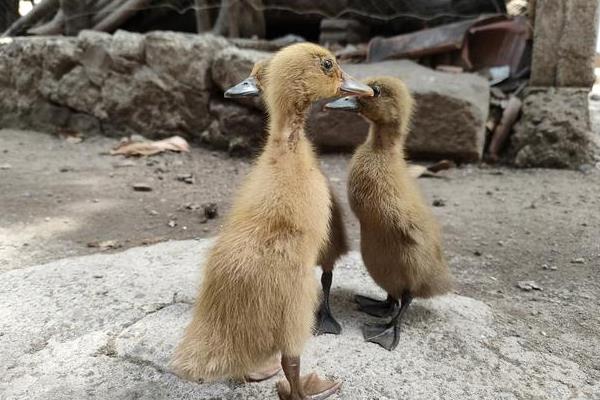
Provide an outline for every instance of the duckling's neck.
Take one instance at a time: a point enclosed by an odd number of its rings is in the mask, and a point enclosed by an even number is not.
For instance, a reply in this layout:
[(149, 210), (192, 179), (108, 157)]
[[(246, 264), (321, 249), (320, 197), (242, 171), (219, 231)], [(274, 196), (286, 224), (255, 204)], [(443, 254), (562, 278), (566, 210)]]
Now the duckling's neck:
[(299, 142), (306, 140), (304, 132), (305, 123), (308, 111), (308, 107), (287, 107), (278, 109), (271, 113), (269, 125), (269, 136), (268, 143), (271, 145), (286, 151), (295, 151)]
[(399, 130), (398, 124), (389, 124), (371, 123), (370, 129), (366, 143), (369, 147), (379, 150), (386, 150), (403, 152), (405, 134), (404, 136)]

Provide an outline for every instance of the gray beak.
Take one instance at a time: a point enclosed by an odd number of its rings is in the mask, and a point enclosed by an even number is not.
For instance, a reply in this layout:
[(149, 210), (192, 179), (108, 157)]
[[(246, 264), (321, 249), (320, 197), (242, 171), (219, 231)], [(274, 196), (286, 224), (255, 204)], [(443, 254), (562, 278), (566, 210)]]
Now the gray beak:
[(359, 111), (359, 105), (358, 100), (356, 96), (347, 96), (328, 103), (325, 106), (326, 109), (338, 110), (353, 111)]
[(374, 96), (374, 92), (372, 88), (347, 74), (348, 73), (342, 72), (342, 83), (340, 89), (341, 92), (347, 94), (354, 94), (354, 95), (371, 97)]
[(260, 96), (260, 90), (258, 86), (258, 83), (255, 77), (249, 77), (236, 85), (230, 88), (224, 93), (224, 97), (227, 98), (252, 97)]

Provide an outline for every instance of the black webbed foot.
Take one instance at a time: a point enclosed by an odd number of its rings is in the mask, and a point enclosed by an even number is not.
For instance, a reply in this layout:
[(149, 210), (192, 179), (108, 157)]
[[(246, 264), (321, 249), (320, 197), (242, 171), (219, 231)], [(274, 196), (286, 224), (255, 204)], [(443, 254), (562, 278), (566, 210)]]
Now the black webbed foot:
[(397, 301), (390, 297), (383, 301), (370, 298), (365, 296), (359, 295), (355, 295), (355, 302), (359, 305), (359, 310), (368, 314), (374, 316), (382, 318), (391, 316), (394, 312), (397, 305)]
[(317, 321), (316, 325), (315, 334), (319, 335), (324, 334), (333, 334), (337, 335), (340, 334), (342, 329), (341, 326), (335, 319), (331, 313), (330, 309), (325, 304), (323, 301), (317, 313)]
[(396, 348), (398, 344), (400, 330), (397, 324), (389, 325), (391, 324), (365, 324), (363, 327), (363, 336), (366, 341), (378, 344), (387, 350), (390, 351)]

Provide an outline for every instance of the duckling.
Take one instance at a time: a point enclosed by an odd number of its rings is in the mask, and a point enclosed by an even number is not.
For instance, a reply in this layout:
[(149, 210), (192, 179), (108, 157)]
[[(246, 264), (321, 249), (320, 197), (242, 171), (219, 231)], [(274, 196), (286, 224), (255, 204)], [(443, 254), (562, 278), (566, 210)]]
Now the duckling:
[[(341, 334), (341, 326), (332, 315), (330, 304), (330, 293), (333, 277), (333, 271), (336, 261), (349, 250), (346, 231), (343, 220), (343, 213), (341, 206), (329, 183), (328, 185), (331, 202), (331, 214), (329, 234), (324, 246), (320, 251), (317, 263), (322, 269), (321, 282), (323, 295), (316, 316), (317, 321), (315, 329), (317, 334)], [(260, 96), (266, 83), (266, 70), (270, 59), (265, 59), (255, 63), (249, 77), (227, 90), (224, 94), (226, 98), (252, 97)]]
[(193, 313), (193, 318), (176, 350), (173, 365), (178, 373), (191, 379), (212, 380), (229, 377), (240, 378), (264, 365), (274, 355), (281, 352), (281, 363), (286, 379), (277, 383), (278, 396), (285, 400), (325, 398), (337, 391), (342, 382), (323, 379), (314, 373), (300, 378), (300, 357), (305, 343), (312, 334), (313, 315), (317, 300), (317, 284), (313, 274), (313, 266), (327, 236), (331, 201), (325, 178), (320, 171), (314, 151), (304, 133), (306, 114), (312, 102), (345, 92), (373, 96), (373, 90), (344, 73), (330, 52), (316, 45), (303, 43), (287, 47), (278, 52), (269, 63), (264, 99), (270, 116), (267, 143), (239, 192), (221, 232), (209, 254), (204, 269), (202, 283)]
[(363, 335), (367, 341), (377, 343), (390, 351), (398, 345), (401, 320), (414, 297), (426, 298), (445, 293), (451, 289), (451, 275), (442, 252), (440, 229), (430, 209), (425, 203), (415, 180), (411, 175), (404, 157), (404, 146), (408, 133), (413, 107), (413, 98), (404, 83), (396, 78), (382, 77), (367, 80), (366, 83), (374, 89), (375, 96), (371, 98), (346, 97), (327, 104), (326, 108), (348, 110), (358, 112), (372, 123), (366, 141), (358, 147), (351, 161), (348, 185), (348, 195), (351, 208), (359, 220), (361, 231), (361, 250), (364, 263), (374, 281), (387, 292), (388, 296), (384, 302), (361, 296), (355, 298), (361, 310), (379, 317), (391, 316), (391, 321), (383, 324), (368, 324), (363, 327)]

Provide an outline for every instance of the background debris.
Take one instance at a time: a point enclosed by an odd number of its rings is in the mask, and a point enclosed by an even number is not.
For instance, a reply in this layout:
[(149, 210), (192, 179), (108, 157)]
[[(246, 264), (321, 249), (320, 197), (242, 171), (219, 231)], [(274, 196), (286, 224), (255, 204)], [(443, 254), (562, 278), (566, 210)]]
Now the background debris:
[(155, 141), (135, 141), (131, 138), (127, 138), (121, 141), (118, 146), (111, 150), (111, 155), (140, 156), (148, 156), (153, 155), (167, 151), (182, 152), (189, 152), (189, 144), (185, 139), (179, 136), (173, 136), (166, 139)]
[(533, 281), (520, 281), (516, 284), (518, 288), (524, 291), (530, 291), (534, 290), (541, 291), (542, 289), (543, 288)]

